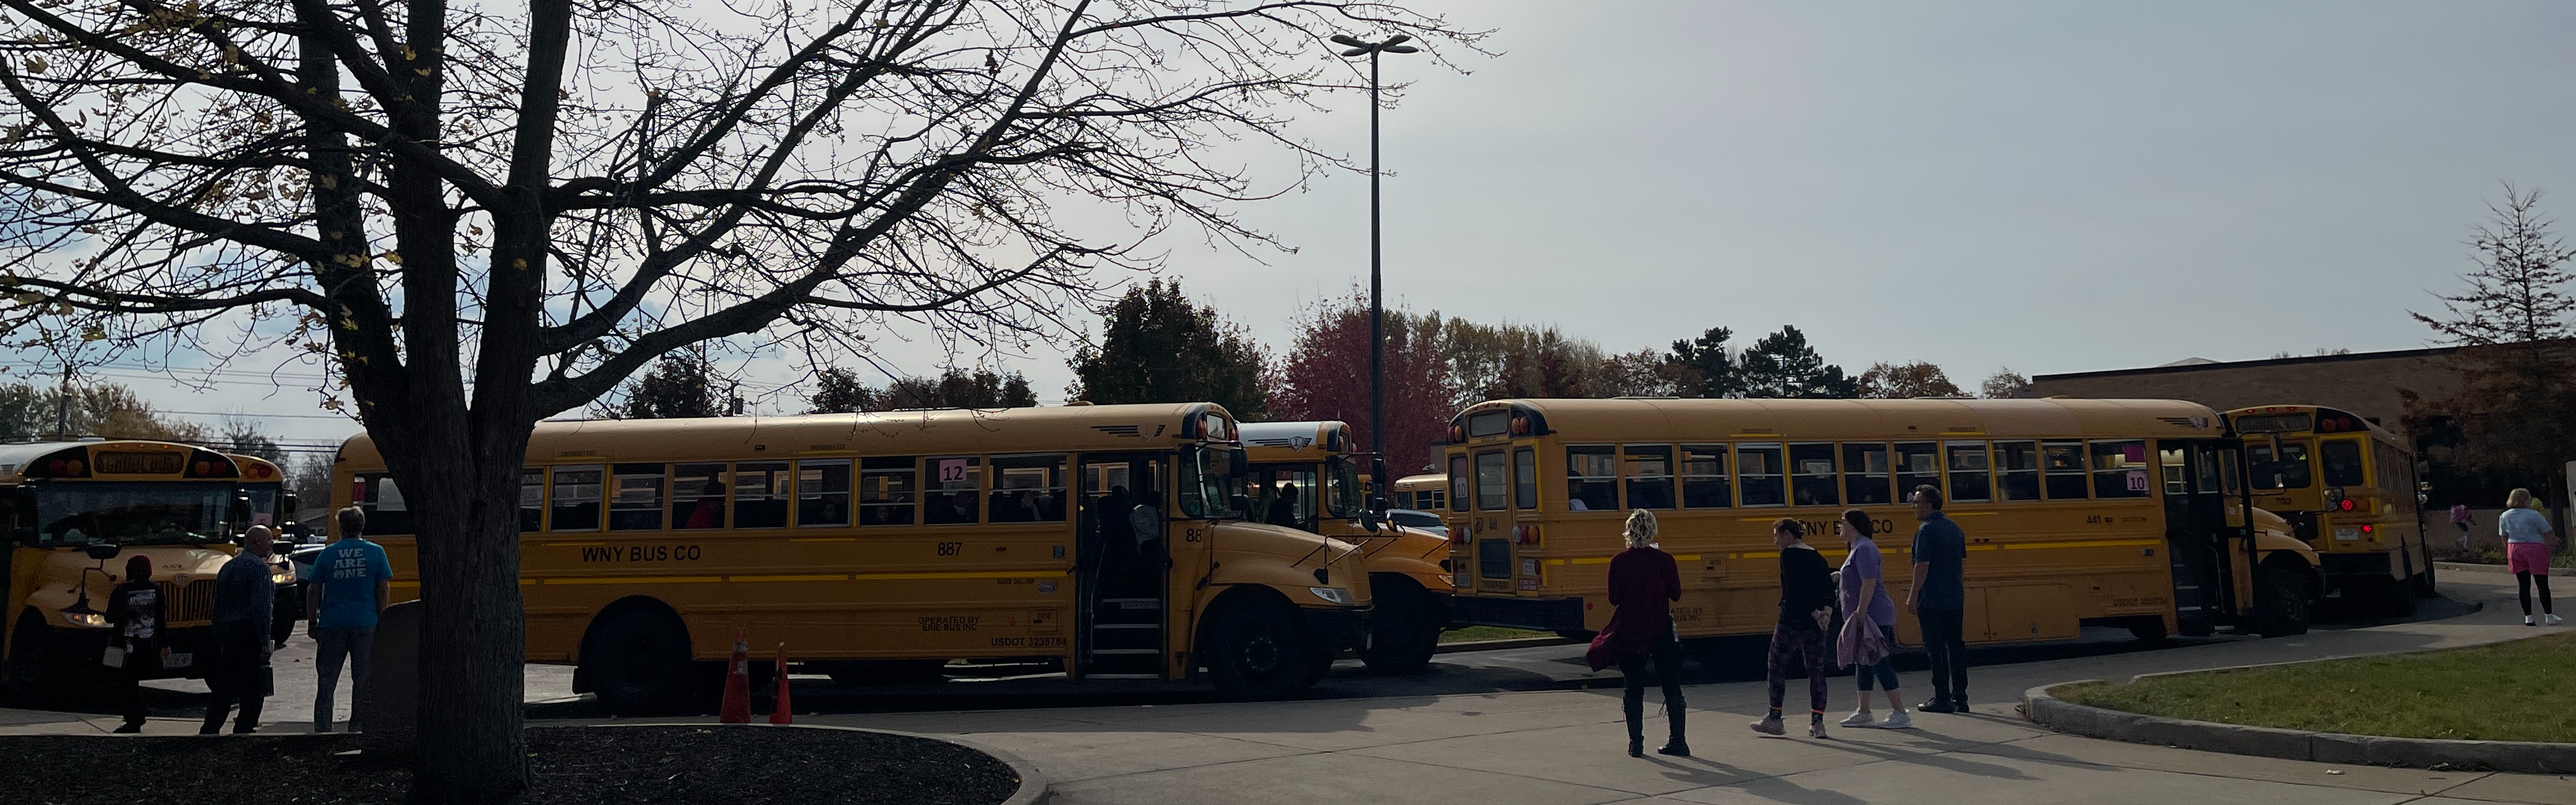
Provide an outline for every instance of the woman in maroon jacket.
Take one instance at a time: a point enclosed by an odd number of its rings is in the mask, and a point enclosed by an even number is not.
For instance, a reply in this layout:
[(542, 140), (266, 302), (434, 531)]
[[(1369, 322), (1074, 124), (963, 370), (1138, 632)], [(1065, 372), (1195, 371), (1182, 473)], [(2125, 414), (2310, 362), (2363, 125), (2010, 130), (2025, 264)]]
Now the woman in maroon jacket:
[(1669, 605), (1680, 597), (1680, 585), (1676, 560), (1654, 544), (1658, 521), (1649, 510), (1633, 510), (1622, 531), (1629, 547), (1613, 557), (1608, 570), (1607, 597), (1615, 609), (1610, 621), (1596, 637), (1586, 658), (1595, 671), (1617, 663), (1626, 679), (1623, 706), (1629, 736), (1628, 753), (1633, 757), (1643, 756), (1643, 706), (1646, 665), (1651, 656), (1662, 693), (1671, 734), (1667, 744), (1657, 750), (1660, 755), (1689, 756), (1684, 731), (1686, 704), (1679, 683), (1680, 649)]

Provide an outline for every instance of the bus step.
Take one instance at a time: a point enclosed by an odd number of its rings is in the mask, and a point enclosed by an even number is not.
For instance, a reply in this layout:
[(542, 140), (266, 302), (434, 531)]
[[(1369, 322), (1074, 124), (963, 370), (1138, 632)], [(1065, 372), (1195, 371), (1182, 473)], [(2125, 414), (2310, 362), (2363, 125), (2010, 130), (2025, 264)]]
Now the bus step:
[(1144, 648), (1142, 649), (1094, 649), (1091, 653), (1095, 655), (1145, 655), (1160, 654), (1160, 649)]
[(1113, 604), (1128, 609), (1146, 609), (1159, 608), (1160, 603), (1159, 599), (1149, 598), (1105, 598), (1098, 602), (1102, 604)]
[(1085, 675), (1084, 679), (1115, 680), (1131, 680), (1135, 679), (1158, 680), (1164, 678), (1159, 674), (1115, 673), (1094, 673)]
[(1153, 629), (1160, 628), (1160, 624), (1156, 623), (1104, 623), (1092, 625), (1096, 629)]

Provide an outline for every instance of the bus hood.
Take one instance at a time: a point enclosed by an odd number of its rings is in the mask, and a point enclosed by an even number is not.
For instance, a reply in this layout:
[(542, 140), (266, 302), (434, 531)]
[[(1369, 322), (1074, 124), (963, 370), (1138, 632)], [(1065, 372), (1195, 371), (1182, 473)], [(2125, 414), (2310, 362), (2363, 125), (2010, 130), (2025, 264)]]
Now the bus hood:
[(1209, 549), (1217, 565), (1209, 577), (1210, 585), (1259, 584), (1275, 587), (1300, 605), (1324, 605), (1309, 589), (1317, 587), (1343, 589), (1352, 597), (1349, 606), (1366, 607), (1372, 602), (1363, 552), (1359, 545), (1294, 529), (1244, 521), (1227, 521), (1212, 525)]
[[(104, 616), (113, 587), (125, 580), (125, 569), (132, 556), (151, 556), (154, 579), (166, 585), (212, 584), (221, 567), (234, 556), (223, 546), (139, 546), (125, 548), (117, 557), (100, 562), (72, 548), (19, 553), (19, 561), (38, 556), (26, 598), (27, 606), (47, 614), (49, 626), (79, 628), (106, 628)], [(169, 626), (181, 626), (205, 621), (208, 613), (173, 611), (168, 613)], [(100, 614), (94, 617), (64, 616), (61, 610), (85, 599), (88, 607)]]

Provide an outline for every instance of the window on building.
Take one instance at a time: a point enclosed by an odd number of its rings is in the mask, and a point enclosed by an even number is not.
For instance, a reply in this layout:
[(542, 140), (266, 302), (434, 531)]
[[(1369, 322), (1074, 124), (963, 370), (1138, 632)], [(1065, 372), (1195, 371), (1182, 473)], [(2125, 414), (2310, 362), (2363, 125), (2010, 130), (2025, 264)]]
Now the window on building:
[(1798, 443), (1789, 445), (1788, 452), (1792, 499), (1798, 506), (1827, 506), (1838, 505), (1840, 500), (1835, 458), (1835, 445), (1831, 443)]
[(917, 500), (917, 463), (911, 456), (898, 457), (871, 457), (861, 459), (858, 500), (861, 511), (860, 525), (867, 526), (914, 525)]
[(2035, 501), (2041, 499), (2040, 455), (2038, 443), (2030, 441), (1994, 442), (1997, 484), (2000, 501)]
[(1938, 444), (1930, 442), (1900, 442), (1894, 444), (1894, 456), (1896, 463), (1897, 501), (1910, 501), (1917, 487), (1929, 485), (1937, 489), (1941, 486), (1941, 463)]
[(1775, 443), (1737, 444), (1735, 448), (1738, 489), (1741, 505), (1748, 507), (1785, 505), (1788, 501), (1782, 445)]
[(1627, 507), (1633, 509), (1671, 509), (1674, 504), (1672, 446), (1662, 444), (1629, 444), (1622, 447)]
[(996, 456), (992, 459), (994, 488), (990, 498), (990, 521), (996, 523), (1041, 522), (1062, 522), (1064, 518), (1065, 478), (1066, 457), (1060, 454), (1017, 456)]
[(1951, 441), (1944, 444), (1948, 479), (1948, 501), (1983, 502), (1992, 500), (1991, 460), (1986, 442), (1981, 441)]
[(2153, 494), (2153, 481), (2145, 442), (2138, 440), (2096, 441), (2090, 443), (2095, 497), (2103, 499), (2142, 498)]
[(672, 465), (670, 521), (673, 528), (684, 530), (724, 529), (726, 523), (727, 485), (726, 465), (722, 463), (686, 463)]
[(602, 464), (552, 467), (549, 532), (598, 531), (601, 525), (601, 511), (606, 468)]
[(1895, 499), (1891, 491), (1892, 467), (1888, 446), (1884, 443), (1846, 443), (1842, 445), (1846, 497), (1851, 506), (1890, 504)]
[(786, 462), (742, 462), (735, 465), (733, 511), (736, 528), (748, 529), (765, 528), (782, 528), (787, 525), (791, 490), (789, 466)]
[(1686, 508), (1727, 508), (1733, 505), (1732, 484), (1728, 472), (1728, 446), (1724, 444), (1681, 444), (1682, 502)]
[(1568, 508), (1574, 511), (1614, 511), (1619, 506), (1617, 462), (1614, 445), (1570, 445), (1566, 449)]
[(2042, 443), (2042, 457), (2046, 496), (2050, 500), (2083, 500), (2089, 498), (2084, 444), (2079, 441), (2050, 441)]

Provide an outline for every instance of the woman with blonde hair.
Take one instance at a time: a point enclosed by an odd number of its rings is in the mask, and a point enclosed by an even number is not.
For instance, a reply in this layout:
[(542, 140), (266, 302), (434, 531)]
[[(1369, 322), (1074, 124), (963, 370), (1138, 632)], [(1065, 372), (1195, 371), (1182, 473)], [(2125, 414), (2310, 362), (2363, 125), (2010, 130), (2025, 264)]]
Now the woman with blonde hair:
[(1690, 754), (1684, 735), (1686, 703), (1679, 685), (1680, 649), (1669, 603), (1678, 599), (1681, 591), (1676, 560), (1656, 545), (1657, 518), (1646, 509), (1633, 510), (1622, 529), (1628, 547), (1613, 557), (1608, 568), (1607, 597), (1614, 608), (1612, 618), (1595, 637), (1586, 658), (1596, 672), (1616, 663), (1625, 677), (1623, 707), (1629, 739), (1628, 754), (1634, 758), (1643, 756), (1643, 704), (1647, 662), (1651, 657), (1669, 721), (1669, 740), (1657, 753), (1682, 757)]
[(2554, 614), (2548, 583), (2548, 572), (2551, 550), (2547, 542), (2560, 539), (2545, 516), (2533, 508), (2533, 494), (2526, 488), (2515, 488), (2509, 493), (2505, 511), (2498, 518), (2499, 533), (2506, 541), (2508, 570), (2517, 577), (2525, 626), (2533, 626), (2532, 593), (2534, 585), (2538, 587), (2541, 605), (2542, 621), (2549, 625), (2559, 625), (2564, 619)]

